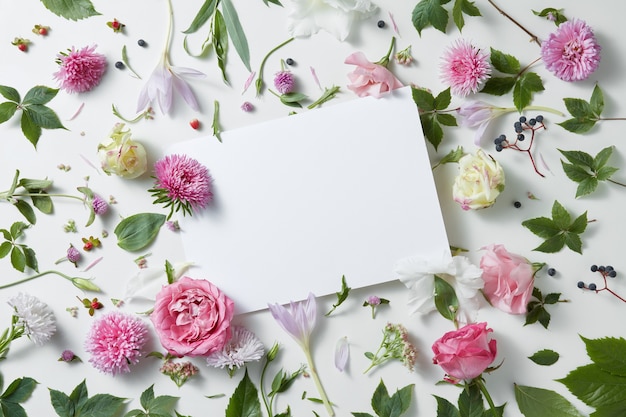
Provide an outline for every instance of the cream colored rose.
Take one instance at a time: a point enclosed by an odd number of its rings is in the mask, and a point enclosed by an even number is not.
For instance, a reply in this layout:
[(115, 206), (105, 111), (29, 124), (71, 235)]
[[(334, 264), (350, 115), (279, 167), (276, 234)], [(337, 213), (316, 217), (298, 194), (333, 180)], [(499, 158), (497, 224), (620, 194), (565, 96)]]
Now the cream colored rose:
[(494, 204), (497, 197), (504, 189), (505, 185), (505, 178), (503, 169), (497, 161), (480, 149), (478, 149), (474, 155), (470, 154), (463, 156), (459, 161), (460, 172), (456, 178), (453, 187), (453, 197), (455, 201), (459, 203), (464, 210), (487, 208)]
[(109, 138), (100, 143), (98, 147), (98, 154), (103, 171), (109, 175), (114, 174), (124, 178), (130, 179), (138, 177), (144, 173), (147, 169), (147, 157), (145, 149), (141, 144), (131, 139), (131, 134), (130, 130), (123, 130), (124, 124), (119, 122), (113, 129)]

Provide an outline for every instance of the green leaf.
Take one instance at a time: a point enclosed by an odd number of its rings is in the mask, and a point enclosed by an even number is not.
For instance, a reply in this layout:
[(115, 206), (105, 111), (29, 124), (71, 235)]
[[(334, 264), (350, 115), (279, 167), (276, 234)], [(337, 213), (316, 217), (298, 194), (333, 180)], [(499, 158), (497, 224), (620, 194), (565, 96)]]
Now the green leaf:
[(559, 251), (564, 247), (566, 242), (566, 238), (564, 234), (559, 234), (555, 236), (547, 239), (533, 250), (546, 253), (555, 253)]
[(611, 156), (615, 146), (608, 146), (600, 151), (593, 159), (591, 168), (597, 170), (605, 166)]
[(434, 108), (437, 110), (445, 110), (450, 105), (451, 101), (451, 90), (452, 89), (448, 88), (440, 92), (434, 100)]
[(547, 366), (551, 365), (557, 362), (559, 358), (559, 354), (553, 350), (547, 349), (542, 350), (538, 351), (528, 358), (538, 365)]
[(443, 138), (443, 130), (440, 124), (436, 121), (435, 114), (429, 114), (425, 113), (420, 115), (420, 118), (424, 135), (429, 142), (434, 146), (436, 151)]
[(431, 25), (436, 29), (444, 33), (446, 32), (446, 27), (449, 19), (447, 10), (442, 7), (440, 0), (421, 0), (415, 7), (412, 12), (412, 22), (418, 33), (421, 37), (421, 31), (428, 26)]
[(565, 173), (568, 178), (575, 182), (581, 182), (591, 177), (592, 175), (587, 168), (577, 165), (571, 164), (561, 161), (563, 169)]
[(226, 72), (226, 62), (228, 47), (228, 34), (223, 16), (219, 10), (216, 10), (213, 25), (213, 32), (212, 43), (218, 59), (218, 66), (221, 71), (223, 81), (228, 85), (228, 80)]
[(453, 8), (453, 20), (460, 32), (464, 26), (464, 22), (463, 13), (464, 13), (470, 16), (481, 16), (479, 9), (474, 5), (474, 3), (467, 0), (455, 0)]
[(371, 414), (363, 412), (352, 412), (352, 415), (355, 417), (375, 417), (371, 415)]
[(0, 95), (1, 95), (8, 100), (9, 100), (16, 103), (20, 103), (21, 100), (19, 92), (15, 89), (11, 87), (7, 86), (0, 85)]
[(291, 92), (289, 93), (281, 94), (280, 99), (284, 104), (290, 103), (293, 103), (301, 101), (307, 98), (306, 94), (295, 92)]
[(8, 402), (4, 402), (0, 401), (0, 414), (4, 417), (28, 417), (24, 409), (20, 404)]
[(75, 21), (93, 16), (100, 15), (100, 13), (95, 10), (90, 0), (74, 0), (70, 1), (66, 0), (41, 0), (44, 6), (53, 13), (66, 19)]
[(36, 216), (33, 209), (30, 205), (30, 204), (23, 200), (17, 200), (14, 205), (18, 210), (26, 219), (30, 224), (36, 224)]
[(525, 322), (524, 326), (538, 322), (545, 328), (547, 329), (549, 325), (550, 319), (551, 317), (549, 312), (545, 309), (543, 305), (537, 304), (532, 310), (527, 313)]
[(13, 238), (13, 239), (17, 239), (23, 235), (23, 231), (29, 227), (29, 225), (25, 223), (21, 222), (15, 222), (11, 225), (10, 229), (10, 233)]
[(622, 338), (607, 337), (598, 339), (588, 339), (581, 336), (581, 338), (585, 344), (587, 353), (591, 360), (603, 370), (612, 374), (626, 377), (626, 340)]
[(28, 110), (24, 109), (22, 113), (21, 122), (21, 127), (22, 131), (25, 136), (33, 145), (36, 148), (39, 139), (41, 135), (42, 131), (41, 127), (34, 122)]
[(461, 417), (459, 410), (450, 402), (446, 399), (438, 396), (434, 396), (437, 402), (437, 417)]
[(118, 239), (118, 246), (127, 251), (137, 251), (149, 245), (157, 236), (160, 228), (165, 222), (167, 216), (155, 213), (140, 213), (128, 217), (122, 220), (115, 228), (114, 232)]
[(502, 52), (493, 48), (490, 48), (490, 58), (491, 62), (495, 69), (503, 73), (508, 74), (517, 75), (520, 71), (521, 66), (519, 60), (513, 56)]
[(522, 225), (527, 228), (533, 233), (538, 236), (545, 239), (553, 237), (561, 232), (561, 229), (557, 227), (552, 219), (545, 217), (538, 217), (540, 218), (535, 218), (524, 221)]
[(13, 246), (10, 256), (12, 266), (17, 270), (23, 273), (26, 266), (26, 258), (23, 252), (17, 246)]
[(459, 302), (454, 289), (448, 282), (436, 275), (435, 274), (434, 291), (434, 300), (436, 308), (443, 317), (454, 322), (459, 306)]
[(77, 409), (77, 415), (81, 416), (98, 417), (113, 417), (117, 415), (119, 410), (124, 404), (125, 399), (106, 394), (96, 394), (84, 402), (83, 406)]
[(33, 122), (34, 123), (42, 128), (47, 129), (65, 129), (55, 112), (47, 106), (36, 104), (28, 106), (28, 112)]
[(436, 110), (435, 99), (431, 92), (425, 89), (412, 87), (412, 97), (415, 103), (419, 109), (426, 112)]
[(488, 79), (480, 92), (488, 94), (500, 96), (505, 94), (509, 92), (514, 86), (516, 82), (516, 77), (492, 77)]
[(561, 293), (550, 293), (546, 295), (544, 299), (544, 304), (549, 304), (547, 305), (555, 304), (559, 301)]
[(559, 394), (553, 391), (534, 387), (519, 385), (515, 384), (515, 396), (520, 412), (526, 417), (584, 417), (569, 401)]
[(587, 216), (587, 212), (584, 212), (584, 213), (577, 217), (570, 225), (568, 229), (569, 232), (579, 234), (583, 233), (586, 229), (588, 223)]
[(226, 417), (262, 417), (260, 403), (257, 389), (248, 376), (248, 372), (246, 368), (244, 376), (238, 385), (230, 399), (225, 413)]
[(564, 208), (562, 204), (555, 200), (553, 204), (552, 211), (552, 217), (556, 227), (562, 230), (567, 230), (571, 222), (571, 217), (568, 211)]
[(458, 163), (458, 162), (465, 154), (463, 149), (462, 146), (458, 146), (458, 147), (452, 150), (441, 159), (437, 164), (437, 165), (441, 165), (449, 163)]
[(532, 100), (533, 93), (541, 91), (545, 89), (539, 76), (536, 73), (528, 72), (522, 75), (516, 82), (514, 87), (513, 96), (514, 104), (518, 111), (522, 112), (524, 108), (530, 104)]
[(231, 0), (222, 0), (222, 9), (227, 30), (233, 44), (238, 54), (247, 70), (251, 72), (250, 61), (250, 56), (248, 44), (243, 28), (239, 20), (237, 13)]
[(604, 102), (603, 93), (599, 86), (596, 84), (592, 93), (590, 101), (590, 106), (591, 110), (596, 117), (600, 117), (602, 112), (604, 108)]
[(80, 409), (88, 399), (88, 390), (86, 384), (86, 380), (83, 380), (74, 388), (70, 394), (69, 398), (75, 405), (77, 410), (81, 410)]
[(618, 168), (605, 166), (600, 168), (596, 171), (596, 177), (599, 181), (603, 181), (607, 180), (615, 173), (619, 170)]
[(337, 302), (333, 304), (332, 308), (325, 314), (325, 316), (329, 316), (334, 310), (346, 300), (348, 296), (351, 289), (351, 288), (347, 286), (345, 275), (343, 275), (341, 279), (341, 291), (336, 293), (337, 298)]
[(36, 386), (37, 382), (33, 379), (28, 377), (23, 377), (15, 380), (9, 385), (5, 391), (0, 397), (0, 401), (4, 402), (21, 403), (29, 399)]
[(590, 176), (582, 180), (578, 185), (575, 197), (577, 198), (583, 196), (590, 194), (596, 190), (598, 185), (598, 179), (594, 177)]
[(457, 126), (456, 118), (451, 114), (448, 114), (436, 113), (436, 120), (441, 124), (447, 126)]
[(597, 407), (617, 405), (621, 404), (626, 412), (626, 377), (615, 375), (605, 371), (598, 364), (589, 364), (578, 368), (572, 371), (564, 378), (556, 380), (567, 386), (570, 392), (586, 404), (592, 407)]
[(559, 152), (571, 163), (575, 165), (579, 165), (584, 167), (591, 168), (590, 169), (594, 167), (594, 158), (589, 154), (585, 152), (579, 151), (567, 151), (559, 149)]
[(74, 403), (65, 393), (53, 389), (49, 389), (51, 401), (51, 404), (59, 417), (75, 417), (75, 410)]
[(595, 120), (585, 119), (569, 119), (562, 122), (556, 124), (571, 132), (580, 134), (588, 131), (595, 126), (596, 122)]
[(39, 85), (30, 89), (26, 94), (22, 103), (24, 106), (35, 104), (39, 105), (43, 105), (47, 103), (53, 99), (57, 94), (59, 90), (51, 88), (46, 86)]
[(41, 212), (45, 214), (50, 214), (53, 210), (53, 203), (51, 197), (42, 192), (41, 195), (35, 196), (30, 196), (34, 206)]
[(586, 101), (582, 99), (576, 98), (564, 98), (563, 100), (568, 111), (573, 117), (578, 119), (587, 118), (593, 116), (593, 112), (590, 104)]
[(12, 118), (15, 113), (17, 110), (17, 104), (12, 102), (2, 102), (4, 103), (0, 103), (0, 123), (3, 123)]
[(24, 253), (26, 266), (30, 268), (36, 272), (39, 272), (38, 268), (38, 264), (35, 252), (29, 247), (25, 246), (22, 248)]
[(472, 384), (465, 387), (459, 397), (458, 403), (461, 416), (466, 417), (482, 417), (485, 410), (483, 403), (483, 399), (479, 388), (476, 384)]
[(6, 241), (1, 244), (0, 245), (0, 259), (5, 257), (10, 253), (11, 249), (13, 246), (10, 241)]
[(217, 4), (217, 0), (205, 0), (205, 1), (194, 18), (188, 29), (182, 32), (185, 34), (190, 34), (195, 32), (206, 23), (211, 16), (215, 13)]

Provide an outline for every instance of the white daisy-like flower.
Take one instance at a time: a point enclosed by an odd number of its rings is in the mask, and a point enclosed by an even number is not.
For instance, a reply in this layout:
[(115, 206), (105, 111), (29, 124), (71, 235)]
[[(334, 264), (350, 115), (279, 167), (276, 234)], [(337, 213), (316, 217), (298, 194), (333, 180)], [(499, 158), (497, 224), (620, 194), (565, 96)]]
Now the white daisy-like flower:
[(263, 357), (265, 349), (263, 344), (253, 332), (242, 326), (233, 326), (231, 338), (222, 350), (214, 352), (205, 358), (207, 365), (217, 368), (222, 368), (227, 367), (231, 371), (235, 368), (239, 368), (248, 362), (257, 361)]
[(417, 256), (405, 258), (397, 262), (395, 270), (400, 280), (410, 291), (408, 303), (412, 314), (417, 312), (425, 314), (436, 310), (434, 299), (435, 291), (435, 275), (445, 280), (454, 288), (459, 304), (457, 319), (464, 323), (470, 323), (475, 321), (479, 307), (478, 296), (479, 290), (483, 288), (482, 270), (471, 263), (467, 257), (461, 256), (452, 256), (447, 253), (436, 259), (419, 257)]
[(56, 320), (53, 312), (49, 306), (37, 298), (31, 295), (22, 293), (18, 293), (17, 295), (8, 300), (8, 304), (14, 308), (14, 314), (17, 318), (16, 326), (24, 328), (24, 335), (27, 335), (35, 344), (40, 346), (44, 344), (53, 336), (56, 331)]

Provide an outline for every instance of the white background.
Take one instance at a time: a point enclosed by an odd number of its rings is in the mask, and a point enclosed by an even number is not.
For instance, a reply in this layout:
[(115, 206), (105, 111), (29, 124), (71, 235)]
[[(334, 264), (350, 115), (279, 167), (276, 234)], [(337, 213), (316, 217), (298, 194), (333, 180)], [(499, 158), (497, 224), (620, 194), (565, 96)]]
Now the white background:
[[(554, 278), (539, 272), (536, 285), (545, 292), (558, 291), (572, 302), (552, 307), (549, 331), (537, 324), (523, 327), (524, 318), (500, 312), (483, 303), (478, 320), (488, 322), (498, 343), (500, 369), (485, 378), (496, 404), (508, 403), (505, 416), (520, 416), (514, 398), (513, 383), (558, 390), (586, 413), (590, 412), (556, 381), (577, 366), (588, 362), (580, 337), (625, 336), (621, 315), (625, 304), (606, 293), (595, 294), (578, 290), (575, 282), (598, 280), (588, 269), (591, 264), (612, 264), (620, 274), (611, 287), (625, 296), (622, 211), (625, 189), (603, 183), (593, 195), (575, 200), (576, 185), (566, 178), (560, 166), (558, 149), (583, 150), (592, 154), (607, 146), (616, 145), (611, 165), (624, 166), (623, 121), (603, 121), (585, 135), (574, 135), (554, 124), (564, 119), (544, 113), (549, 130), (540, 133), (535, 145), (552, 171), (543, 179), (535, 174), (526, 155), (509, 151), (494, 155), (505, 168), (508, 186), (491, 209), (464, 213), (451, 198), (451, 185), (458, 168), (450, 164), (434, 171), (450, 244), (471, 250), (468, 254), (477, 264), (482, 246), (497, 242), (535, 262), (545, 262), (559, 271)], [(35, 84), (54, 86), (55, 56), (59, 51), (94, 44), (106, 55), (110, 66), (100, 86), (87, 94), (71, 95), (61, 92), (50, 104), (69, 130), (44, 131), (36, 151), (21, 134), (16, 118), (0, 126), (0, 188), (8, 190), (15, 168), (26, 178), (52, 178), (58, 191), (71, 192), (89, 177), (89, 186), (105, 197), (113, 195), (118, 201), (107, 216), (85, 230), (86, 210), (73, 202), (56, 201), (54, 216), (38, 215), (38, 224), (26, 232), (26, 243), (36, 250), (41, 270), (57, 268), (67, 273), (79, 273), (69, 263), (54, 265), (70, 243), (80, 247), (80, 238), (109, 231), (101, 249), (85, 255), (81, 267), (102, 256), (102, 261), (83, 276), (93, 276), (106, 293), (100, 296), (107, 312), (113, 309), (109, 298), (120, 298), (127, 281), (138, 273), (135, 256), (117, 248), (112, 232), (120, 217), (155, 209), (146, 190), (153, 184), (148, 174), (133, 182), (105, 175), (85, 161), (97, 164), (96, 147), (118, 120), (110, 111), (114, 103), (127, 118), (133, 115), (142, 82), (113, 67), (126, 44), (131, 65), (146, 80), (157, 62), (163, 44), (167, 19), (165, 1), (94, 1), (102, 15), (74, 23), (52, 15), (36, 0), (0, 0), (0, 84), (16, 87), (22, 95)], [(339, 416), (348, 416), (353, 411), (371, 412), (370, 397), (382, 377), (390, 391), (415, 383), (413, 404), (407, 415), (435, 416), (436, 404), (431, 394), (443, 396), (455, 403), (460, 390), (450, 386), (434, 386), (444, 373), (431, 363), (431, 343), (453, 327), (437, 315), (412, 316), (407, 313), (405, 287), (396, 281), (379, 286), (353, 290), (348, 300), (329, 318), (321, 318), (313, 337), (313, 350), (321, 377)], [(242, 373), (231, 379), (223, 371), (206, 368), (201, 359), (194, 360), (202, 373), (179, 389), (166, 377), (159, 374), (157, 359), (145, 358), (130, 374), (114, 377), (100, 374), (88, 364), (82, 341), (92, 320), (83, 309), (74, 319), (64, 309), (79, 304), (75, 296), (85, 296), (59, 277), (49, 276), (0, 293), (3, 302), (19, 290), (40, 297), (54, 308), (59, 330), (49, 345), (39, 349), (26, 339), (15, 342), (0, 369), (6, 382), (26, 375), (40, 382), (25, 407), (30, 416), (55, 415), (49, 401), (48, 387), (68, 393), (85, 378), (91, 395), (104, 392), (130, 399), (128, 409), (137, 407), (139, 394), (154, 382), (155, 393), (181, 396), (176, 408), (183, 416), (221, 415)], [(446, 87), (439, 81), (439, 59), (443, 50), (458, 37), (469, 38), (478, 48), (494, 48), (518, 57), (524, 66), (539, 57), (539, 48), (484, 0), (476, 2), (484, 17), (467, 19), (462, 33), (450, 22), (447, 35), (428, 27), (420, 37), (410, 22), (410, 14), (417, 1), (379, 1), (379, 14), (359, 24), (344, 43), (324, 33), (292, 42), (268, 59), (265, 81), (270, 84), (272, 74), (280, 68), (279, 59), (293, 58), (298, 90), (315, 99), (321, 94), (311, 75), (309, 67), (314, 67), (323, 87), (342, 86), (342, 93), (332, 103), (357, 99), (346, 87), (350, 67), (342, 62), (350, 53), (360, 50), (373, 62), (385, 54), (393, 31), (389, 14), (393, 15), (399, 30), (397, 49), (411, 45), (416, 62), (405, 68), (392, 63), (391, 68), (402, 82), (428, 88), (437, 93)], [(170, 59), (174, 65), (192, 67), (207, 73), (207, 79), (191, 82), (202, 107), (198, 115), (177, 98), (170, 117), (157, 113), (154, 120), (131, 125), (134, 137), (145, 145), (153, 163), (169, 144), (209, 134), (214, 100), (220, 101), (220, 123), (224, 131), (286, 116), (290, 110), (269, 93), (255, 98), (253, 87), (241, 94), (248, 74), (231, 47), (227, 68), (231, 86), (223, 84), (214, 55), (199, 59), (188, 56), (182, 48), (182, 33), (202, 3), (198, 0), (174, 3), (175, 25)], [(506, 10), (543, 40), (556, 26), (531, 14), (547, 6), (564, 7), (565, 16), (583, 18), (592, 26), (603, 49), (601, 67), (585, 82), (567, 83), (552, 77), (539, 63), (533, 68), (542, 78), (547, 91), (535, 95), (534, 104), (565, 110), (562, 97), (577, 97), (588, 100), (596, 81), (605, 92), (605, 117), (626, 117), (623, 101), (625, 61), (623, 3), (613, 0), (591, 7), (583, 0), (546, 4), (542, 1), (500, 2)], [(583, 236), (583, 256), (566, 249), (552, 256), (532, 251), (541, 241), (520, 225), (523, 220), (548, 214), (556, 198), (575, 216), (585, 211), (592, 220)], [(268, 50), (289, 38), (285, 22), (291, 0), (285, 0), (285, 9), (255, 1), (234, 2), (250, 43), (252, 68), (256, 70)], [(375, 350), (387, 321), (406, 325), (419, 352), (416, 370), (411, 374), (398, 363), (389, 363), (364, 376), (367, 361), (362, 353)], [(293, 371), (305, 360), (295, 343), (277, 325), (267, 311), (237, 317), (237, 321), (255, 331), (268, 348), (275, 340), (283, 345), (280, 364)], [(277, 411), (291, 405), (293, 415), (324, 414), (323, 407), (301, 399), (303, 391), (317, 397), (312, 380), (300, 378), (285, 396), (278, 398)], [(148, 265), (158, 271), (166, 259), (175, 262), (185, 261), (177, 236), (164, 229), (149, 251)], [(473, 131), (462, 128), (447, 128), (438, 153), (428, 144), (433, 163), (459, 144), (471, 151)], [(340, 373), (333, 368), (334, 343), (344, 335), (350, 340), (351, 358), (347, 372)], [(558, 351), (563, 357), (552, 367), (539, 367), (526, 358), (544, 347)], [(513, 114), (492, 124), (482, 145), (493, 153), (490, 137), (512, 133)], [(380, 309), (374, 321), (362, 303), (370, 294), (390, 299), (392, 304)], [(12, 206), (2, 204), (0, 228), (23, 219)], [(81, 365), (56, 362), (61, 352), (69, 347), (85, 360)], [(5, 259), (0, 261), (2, 284), (21, 278)], [(28, 53), (22, 53), (9, 43), (18, 35), (35, 41)], [(124, 34), (114, 34), (105, 24), (115, 17), (127, 25)], [(35, 23), (51, 26), (50, 36), (42, 38), (29, 32)], [(481, 99), (504, 106), (512, 106), (511, 97), (477, 96)], [(77, 220), (79, 234), (65, 234), (61, 227), (70, 218)], [(326, 312), (335, 300), (333, 296), (318, 298), (319, 311)], [(256, 105), (253, 113), (244, 113), (238, 108), (246, 99)], [(9, 325), (10, 309), (6, 305), (0, 310), (3, 326)], [(208, 28), (191, 37), (192, 48), (200, 43)], [(196, 116), (203, 126), (196, 132), (187, 125)], [(259, 363), (249, 367), (253, 381), (258, 382)], [(144, 311), (150, 306), (130, 304), (126, 311)], [(56, 169), (60, 163), (73, 167), (68, 173)], [(303, 298), (309, 291), (305, 284), (295, 298)], [(388, 22), (384, 30), (375, 26), (379, 18)], [(149, 43), (146, 49), (136, 45), (140, 37)], [(84, 102), (84, 107), (76, 119), (68, 120)], [(626, 181), (626, 175), (620, 170), (614, 179)], [(154, 337), (148, 350), (160, 349)], [(532, 192), (540, 200), (528, 200), (527, 193)], [(246, 262), (233, 252), (233, 262)], [(515, 200), (522, 202), (520, 210), (512, 207)], [(451, 106), (458, 106), (463, 100), (454, 98)], [(223, 398), (204, 398), (222, 392)]]

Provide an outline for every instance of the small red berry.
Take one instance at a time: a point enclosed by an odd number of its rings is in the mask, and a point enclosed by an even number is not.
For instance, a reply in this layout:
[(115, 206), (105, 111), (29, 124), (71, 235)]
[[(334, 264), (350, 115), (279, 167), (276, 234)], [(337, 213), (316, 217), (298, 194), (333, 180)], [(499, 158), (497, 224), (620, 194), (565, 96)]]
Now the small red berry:
[(192, 119), (189, 123), (191, 127), (195, 130), (196, 130), (200, 127), (200, 123), (198, 119)]
[(38, 32), (39, 32), (40, 35), (45, 36), (49, 33), (48, 32), (47, 28), (43, 27), (41, 27)]
[(20, 51), (26, 52), (28, 48), (27, 44), (21, 43), (23, 44), (18, 44), (17, 46)]
[(120, 25), (120, 23), (116, 20), (115, 19), (112, 23), (113, 30), (114, 29), (119, 29)]

